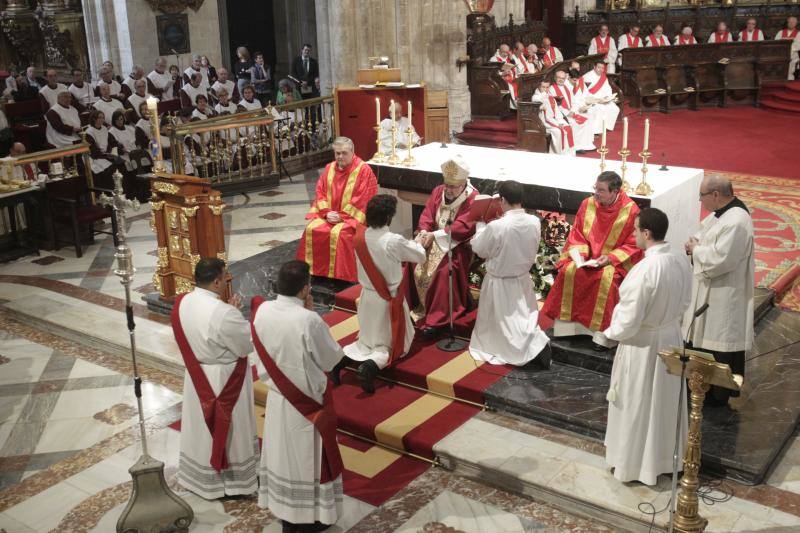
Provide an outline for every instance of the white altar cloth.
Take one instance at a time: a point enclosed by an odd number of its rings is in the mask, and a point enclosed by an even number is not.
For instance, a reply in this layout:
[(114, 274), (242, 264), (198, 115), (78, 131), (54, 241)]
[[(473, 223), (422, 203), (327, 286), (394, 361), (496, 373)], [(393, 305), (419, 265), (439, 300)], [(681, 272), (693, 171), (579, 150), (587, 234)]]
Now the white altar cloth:
[[(413, 149), (412, 154), (417, 161), (410, 170), (441, 173), (441, 163), (457, 154), (461, 155), (470, 166), (470, 177), (500, 181), (513, 179), (522, 183), (583, 192), (587, 194), (593, 194), (593, 186), (599, 173), (599, 159), (593, 159), (523, 151), (450, 144), (443, 148), (440, 143), (431, 143)], [(669, 167), (666, 171), (659, 170), (660, 164), (648, 164), (647, 180), (655, 192), (649, 197), (651, 207), (655, 207), (666, 213), (669, 219), (669, 229), (666, 240), (674, 244), (672, 250), (676, 253), (683, 254), (683, 245), (699, 228), (700, 216), (699, 189), (704, 173), (702, 169), (679, 167)], [(633, 189), (641, 181), (641, 164), (628, 160), (626, 178)], [(620, 173), (621, 161), (606, 159), (606, 169)], [(398, 154), (401, 160), (407, 155), (404, 150)], [(635, 199), (637, 195), (630, 191), (629, 196)], [(382, 163), (377, 166), (393, 166)]]

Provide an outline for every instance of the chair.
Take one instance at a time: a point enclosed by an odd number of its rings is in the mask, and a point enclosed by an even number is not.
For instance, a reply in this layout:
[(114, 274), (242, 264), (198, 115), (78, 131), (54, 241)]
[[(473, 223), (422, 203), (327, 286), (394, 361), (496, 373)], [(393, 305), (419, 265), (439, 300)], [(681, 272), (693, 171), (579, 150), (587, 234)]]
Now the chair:
[[(110, 196), (114, 193), (109, 189), (89, 188), (85, 176), (76, 176), (46, 183), (46, 190), (54, 241), (54, 250), (60, 249), (59, 237), (57, 223), (63, 223), (68, 224), (71, 230), (72, 240), (78, 258), (82, 257), (82, 249), (80, 227), (88, 227), (91, 241), (94, 242), (94, 235), (100, 233), (111, 235), (117, 247), (117, 222), (111, 207), (98, 205), (93, 201), (92, 194), (105, 193)], [(100, 230), (95, 228), (95, 224), (107, 218), (111, 218), (111, 231)]]
[(46, 123), (40, 105), (38, 98), (19, 102), (8, 102), (5, 107), (5, 112), (15, 139), (23, 143), (26, 147), (28, 152), (35, 152), (43, 149), (45, 145), (45, 133)]

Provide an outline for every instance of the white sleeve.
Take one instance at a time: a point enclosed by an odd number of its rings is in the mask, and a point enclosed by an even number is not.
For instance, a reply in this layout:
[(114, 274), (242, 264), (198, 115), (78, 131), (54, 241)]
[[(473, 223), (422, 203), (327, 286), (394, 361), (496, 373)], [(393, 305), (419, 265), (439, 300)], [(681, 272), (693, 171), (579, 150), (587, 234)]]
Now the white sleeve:
[(588, 50), (588, 55), (593, 55), (597, 53), (597, 49), (596, 42), (595, 38), (593, 37), (590, 42), (590, 44)]
[(615, 63), (618, 53), (617, 48), (615, 42), (612, 37), (609, 41), (609, 50), (607, 58), (607, 63)]
[(496, 225), (489, 222), (485, 227), (475, 234), (470, 243), (473, 252), (482, 258), (487, 259), (495, 256), (499, 253), (501, 246), (500, 240), (495, 230)]
[(603, 333), (607, 338), (618, 341), (622, 341), (631, 337), (638, 333), (643, 318), (651, 297), (655, 292), (655, 287), (650, 287), (645, 276), (633, 269), (624, 280), (619, 290), (619, 302), (614, 309), (610, 325)]
[(713, 243), (695, 246), (692, 254), (695, 274), (708, 279), (715, 278), (735, 270), (751, 251), (752, 247), (752, 240), (744, 224), (729, 223), (720, 228)]
[(622, 35), (621, 37), (620, 35), (617, 45), (617, 51), (619, 52), (626, 48), (627, 48), (627, 42), (626, 35)]
[(344, 356), (341, 346), (333, 338), (328, 327), (322, 319), (314, 312), (309, 323), (307, 331), (306, 347), (312, 359), (322, 371), (329, 372)]
[(239, 310), (232, 306), (228, 306), (218, 323), (218, 329), (210, 340), (224, 348), (237, 358), (245, 356), (253, 351), (250, 326)]
[(714, 43), (714, 33), (712, 33), (709, 37), (707, 41), (707, 43)]
[(399, 235), (393, 235), (387, 244), (387, 252), (395, 259), (402, 262), (421, 263), (425, 261), (426, 257), (425, 250), (422, 245), (412, 240), (406, 239)]

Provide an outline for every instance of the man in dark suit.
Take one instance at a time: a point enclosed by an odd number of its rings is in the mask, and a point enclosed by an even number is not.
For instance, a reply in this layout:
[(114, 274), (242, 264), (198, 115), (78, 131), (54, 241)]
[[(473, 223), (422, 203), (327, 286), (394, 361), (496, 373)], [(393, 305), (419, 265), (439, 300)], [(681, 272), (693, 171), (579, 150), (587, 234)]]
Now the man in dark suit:
[(309, 44), (304, 44), (300, 56), (296, 57), (293, 61), (291, 70), (292, 76), (300, 85), (299, 87), (301, 95), (305, 99), (321, 96), (315, 84), (315, 80), (319, 75), (319, 69), (317, 60), (311, 57), (312, 46)]

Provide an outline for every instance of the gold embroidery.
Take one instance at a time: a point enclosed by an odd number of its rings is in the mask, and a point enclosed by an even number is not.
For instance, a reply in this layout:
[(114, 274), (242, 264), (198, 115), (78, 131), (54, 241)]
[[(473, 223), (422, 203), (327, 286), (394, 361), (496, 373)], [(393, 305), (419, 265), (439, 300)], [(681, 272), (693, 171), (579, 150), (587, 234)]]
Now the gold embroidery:
[(615, 271), (614, 265), (608, 265), (604, 267), (598, 291), (595, 307), (589, 329), (593, 331), (600, 330), (605, 312), (606, 306)]
[(573, 261), (567, 265), (565, 272), (564, 282), (562, 290), (562, 298), (560, 319), (564, 321), (572, 321), (572, 308), (574, 293), (574, 281), (577, 270), (577, 266)]
[(333, 278), (335, 269), (336, 255), (338, 244), (339, 235), (341, 231), (344, 226), (344, 223), (338, 223), (331, 229), (330, 238), (330, 253), (328, 273), (328, 277)]
[(590, 233), (596, 217), (596, 211), (597, 207), (595, 198), (590, 198), (587, 204), (587, 207), (584, 213), (583, 234), (587, 240)]
[(309, 264), (312, 275), (314, 271), (313, 241), (313, 230), (317, 227), (325, 223), (322, 219), (316, 218), (307, 225), (305, 233), (305, 262)]
[(630, 202), (624, 207), (620, 211), (602, 248), (601, 255), (606, 255), (613, 249), (621, 234), (627, 222), (634, 203)]

